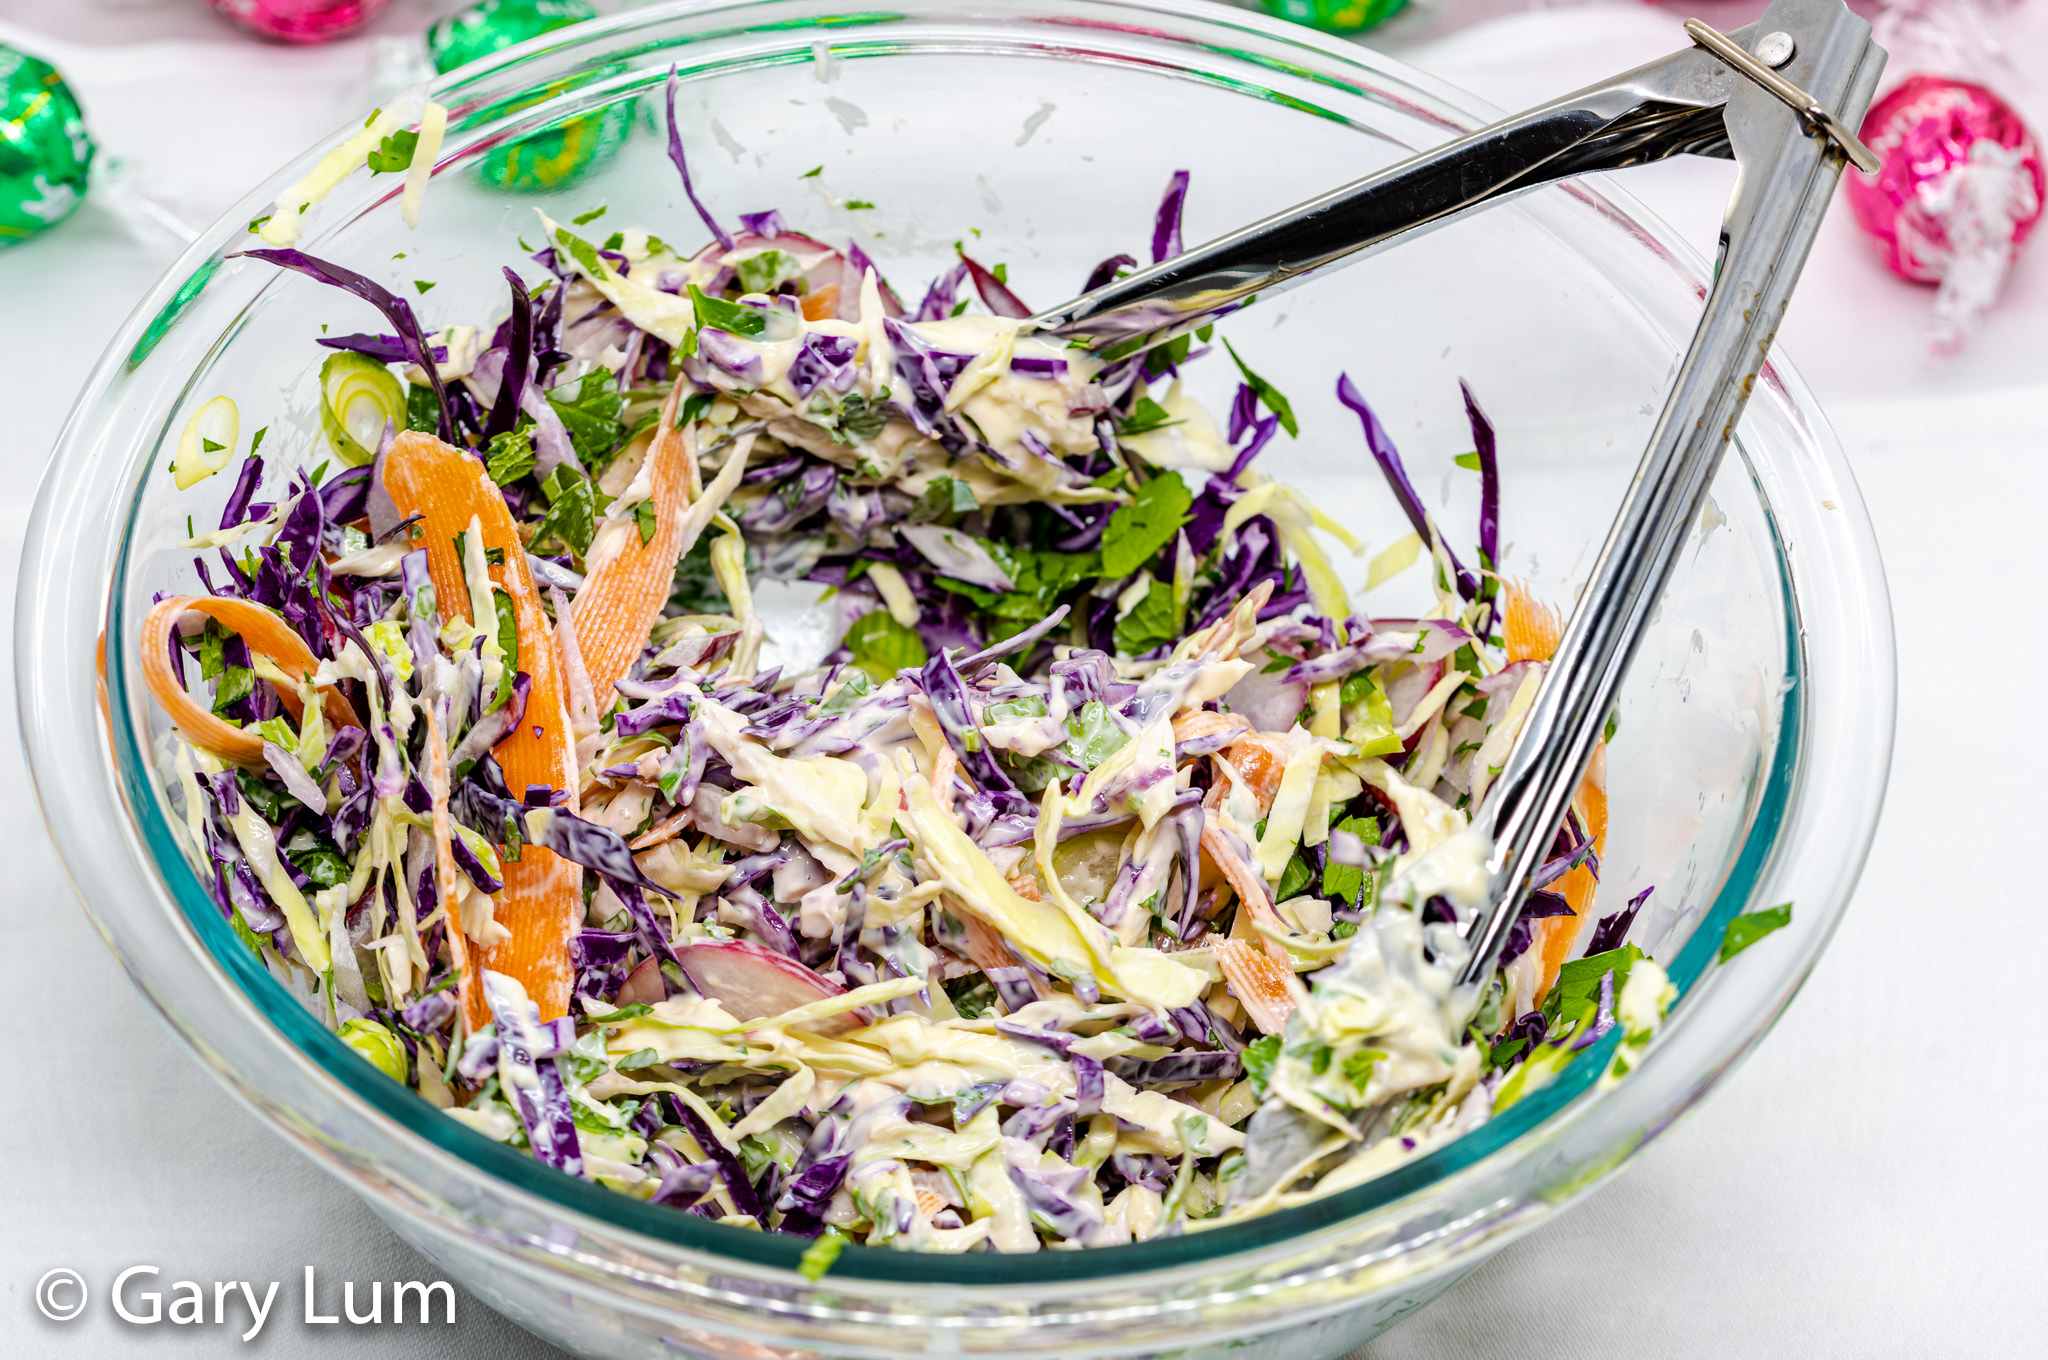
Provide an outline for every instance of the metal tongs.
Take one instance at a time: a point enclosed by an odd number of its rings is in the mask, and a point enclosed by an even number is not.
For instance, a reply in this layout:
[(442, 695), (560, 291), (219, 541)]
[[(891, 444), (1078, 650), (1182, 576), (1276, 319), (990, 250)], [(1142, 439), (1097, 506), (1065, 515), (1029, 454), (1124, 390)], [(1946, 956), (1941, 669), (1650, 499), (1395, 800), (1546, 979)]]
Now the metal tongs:
[[(1039, 329), (1082, 340), (1109, 357), (1130, 353), (1431, 228), (1551, 181), (1688, 154), (1736, 159), (1741, 173), (1722, 228), (1712, 290), (1650, 443), (1503, 770), (1473, 821), (1492, 841), (1485, 900), (1456, 923), (1470, 951), (1458, 980), (1475, 1002), (1581, 781), (1598, 735), (1753, 386), (1845, 162), (1874, 173), (1879, 161), (1855, 136), (1886, 60), (1867, 24), (1838, 0), (1775, 0), (1756, 24), (1724, 36), (1695, 19), (1685, 24), (1695, 46), (1486, 128), (1107, 286), (1033, 319)], [(1233, 1196), (1243, 1201), (1295, 1181), (1352, 1139), (1285, 1103), (1269, 1101), (1252, 1122), (1247, 1169)]]

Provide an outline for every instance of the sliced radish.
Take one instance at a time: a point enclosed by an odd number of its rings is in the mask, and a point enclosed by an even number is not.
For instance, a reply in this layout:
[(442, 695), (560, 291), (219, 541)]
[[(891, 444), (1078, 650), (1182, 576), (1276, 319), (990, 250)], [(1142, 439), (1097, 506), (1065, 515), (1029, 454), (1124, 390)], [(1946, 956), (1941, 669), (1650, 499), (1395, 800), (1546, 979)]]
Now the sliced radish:
[[(719, 1002), (734, 1018), (745, 1021), (767, 1018), (843, 993), (843, 989), (797, 961), (754, 943), (736, 941), (724, 943), (698, 942), (679, 946), (676, 951), (686, 975), (703, 995)], [(858, 1010), (820, 1022), (811, 1028), (826, 1034), (841, 1033), (870, 1023), (866, 1012)]]
[(666, 988), (655, 958), (649, 957), (633, 969), (617, 993), (617, 1003), (621, 1006), (658, 1003), (666, 998)]

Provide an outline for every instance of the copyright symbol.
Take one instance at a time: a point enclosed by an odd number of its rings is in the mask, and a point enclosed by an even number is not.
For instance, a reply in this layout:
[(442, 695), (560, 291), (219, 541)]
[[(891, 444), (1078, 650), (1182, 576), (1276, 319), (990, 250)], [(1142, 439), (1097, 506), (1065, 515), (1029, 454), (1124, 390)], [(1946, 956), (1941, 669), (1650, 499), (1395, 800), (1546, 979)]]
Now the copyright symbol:
[(36, 1304), (44, 1316), (55, 1322), (68, 1322), (79, 1316), (85, 1310), (87, 1299), (87, 1287), (81, 1276), (69, 1268), (54, 1268), (45, 1273), (38, 1282), (35, 1291)]

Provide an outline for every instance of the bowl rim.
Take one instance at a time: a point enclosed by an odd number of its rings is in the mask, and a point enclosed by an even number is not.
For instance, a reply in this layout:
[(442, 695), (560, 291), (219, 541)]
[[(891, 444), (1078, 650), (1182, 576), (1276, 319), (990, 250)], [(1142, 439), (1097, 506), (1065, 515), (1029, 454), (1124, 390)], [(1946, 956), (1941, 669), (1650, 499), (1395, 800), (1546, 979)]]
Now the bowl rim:
[[(441, 1115), (420, 1098), (377, 1073), (300, 1007), (286, 1004), (268, 1013), (257, 1002), (287, 995), (233, 939), (176, 844), (132, 722), (111, 724), (119, 775), (114, 804), (127, 814), (139, 864), (160, 894), (168, 892), (201, 964), (241, 994), (235, 999), (344, 1099), (368, 1106), (416, 1153), (454, 1159), (466, 1171), (533, 1200), (540, 1212), (694, 1252), (781, 1270), (794, 1269), (803, 1240), (731, 1228), (663, 1210), (558, 1173)], [(996, 1290), (1112, 1278), (1122, 1285), (1145, 1275), (1299, 1248), (1323, 1234), (1450, 1183), (1491, 1175), (1530, 1154), (1535, 1135), (1583, 1120), (1609, 1096), (1578, 1100), (1594, 1084), (1619, 1036), (1611, 1035), (1568, 1067), (1557, 1081), (1483, 1127), (1380, 1178), (1318, 1201), (1226, 1227), (1121, 1247), (1034, 1253), (1029, 1261), (994, 1255), (927, 1256), (853, 1246), (840, 1257), (832, 1278)], [(1746, 904), (1788, 848), (1779, 840), (1799, 798), (1811, 795), (1801, 772), (1808, 687), (1802, 683), (1803, 630), (1786, 545), (1779, 541), (1775, 557), (1786, 608), (1789, 689), (1767, 780), (1729, 875), (1668, 972), (1684, 993), (1666, 1033), (1680, 1029), (1719, 976), (1709, 966), (1720, 925)], [(1364, 77), (1347, 92), (1376, 99), (1373, 83), (1402, 85), (1419, 96), (1410, 110), (1451, 130), (1484, 120), (1485, 106), (1392, 59), (1276, 20), (1194, 0), (1070, 0), (1070, 6), (1253, 32), (1261, 39)], [(145, 337), (149, 324), (238, 238), (247, 206), (264, 202), (331, 143), (323, 142), (214, 223), (153, 289), (103, 358), (59, 442), (60, 453), (78, 441), (95, 397)], [(449, 93), (548, 53), (599, 48), (611, 39), (679, 17), (746, 8), (753, 28), (767, 12), (794, 7), (798, 0), (739, 6), (723, 0), (683, 0), (612, 15), (490, 55), (433, 83), (436, 94)], [(1680, 268), (1701, 276), (1698, 258), (1624, 192), (1575, 184), (1566, 189), (1633, 229)], [(1788, 969), (1782, 1000), (1733, 1040), (1735, 1051), (1690, 1094), (1695, 1098), (1762, 1036), (1825, 946), (1825, 933)], [(110, 580), (108, 619), (117, 664), (126, 650), (122, 592), (134, 547), (136, 502), (130, 502)], [(34, 730), (27, 673), (41, 664), (22, 649), (21, 717), (40, 794), (57, 756)], [(1773, 377), (1795, 413), (1814, 422), (1813, 404), (1781, 358), (1772, 362)], [(105, 677), (113, 712), (134, 713), (128, 665), (114, 664)], [(46, 475), (35, 517), (39, 525), (67, 479), (61, 457)], [(1876, 825), (1874, 803), (1850, 857), (1858, 868)], [(57, 565), (39, 552), (22, 592)], [(1661, 1040), (1637, 1067), (1644, 1074), (1659, 1063)], [(1878, 781), (1889, 758), (1890, 702)], [(1883, 594), (1874, 559), (1862, 574)], [(1292, 74), (1329, 79), (1304, 61)], [(1849, 895), (1845, 885), (1831, 915), (1838, 920)], [(62, 852), (67, 840), (53, 820), (51, 830)], [(1820, 455), (1840, 460), (1822, 438)]]

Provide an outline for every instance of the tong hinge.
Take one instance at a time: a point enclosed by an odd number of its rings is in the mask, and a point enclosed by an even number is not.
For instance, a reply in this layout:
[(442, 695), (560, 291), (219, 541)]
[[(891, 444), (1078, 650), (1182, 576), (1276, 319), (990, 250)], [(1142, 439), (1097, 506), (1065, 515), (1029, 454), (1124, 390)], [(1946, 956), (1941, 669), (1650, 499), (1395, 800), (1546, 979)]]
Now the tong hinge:
[(1790, 107), (1812, 131), (1835, 143), (1855, 167), (1867, 174), (1876, 174), (1881, 165), (1880, 159), (1863, 141), (1818, 100), (1791, 82), (1728, 37), (1698, 19), (1686, 19), (1684, 28), (1693, 41)]

